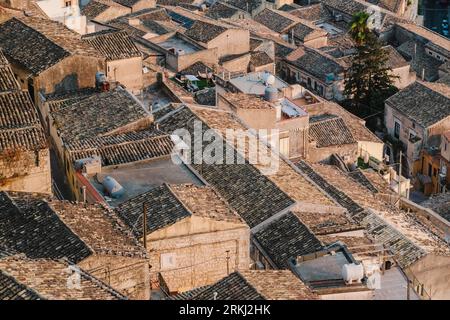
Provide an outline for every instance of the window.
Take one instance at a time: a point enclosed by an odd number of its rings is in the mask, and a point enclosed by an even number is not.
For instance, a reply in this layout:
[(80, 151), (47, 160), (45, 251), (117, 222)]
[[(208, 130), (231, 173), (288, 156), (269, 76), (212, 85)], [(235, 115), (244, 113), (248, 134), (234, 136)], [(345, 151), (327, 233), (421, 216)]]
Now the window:
[(175, 268), (176, 266), (176, 258), (175, 253), (162, 253), (160, 257), (161, 270)]
[(400, 130), (401, 126), (400, 122), (399, 122), (395, 120), (394, 121), (394, 137), (398, 139), (399, 139), (400, 135)]
[(279, 152), (284, 155), (287, 156), (289, 156), (289, 139), (288, 137), (286, 138), (281, 138), (279, 141), (280, 146), (279, 147)]
[(71, 5), (71, 1), (66, 1), (65, 4), (66, 7), (70, 7)]
[(429, 162), (428, 167), (428, 176), (430, 176), (431, 178), (432, 172), (432, 166)]
[(410, 129), (409, 132), (409, 139), (412, 140), (417, 136), (415, 132), (416, 131), (414, 131)]

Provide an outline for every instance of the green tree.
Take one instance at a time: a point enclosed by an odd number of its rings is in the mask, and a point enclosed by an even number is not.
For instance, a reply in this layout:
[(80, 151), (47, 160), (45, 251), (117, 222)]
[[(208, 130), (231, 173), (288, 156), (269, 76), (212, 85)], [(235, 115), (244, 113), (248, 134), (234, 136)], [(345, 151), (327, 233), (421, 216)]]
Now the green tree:
[(387, 51), (383, 49), (383, 46), (374, 33), (367, 26), (358, 25), (364, 21), (367, 23), (366, 13), (359, 13), (354, 16), (353, 20), (355, 24), (352, 23), (350, 27), (350, 33), (356, 44), (356, 54), (353, 56), (351, 66), (346, 74), (344, 94), (349, 98), (352, 105), (359, 108), (365, 106), (371, 109), (380, 110), (384, 109), (384, 101), (397, 91), (393, 83), (397, 77), (393, 75), (388, 63), (389, 55)]
[(350, 34), (357, 45), (363, 45), (366, 40), (367, 36), (370, 32), (368, 25), (368, 20), (370, 16), (367, 12), (358, 12), (353, 16), (351, 21), (350, 24)]

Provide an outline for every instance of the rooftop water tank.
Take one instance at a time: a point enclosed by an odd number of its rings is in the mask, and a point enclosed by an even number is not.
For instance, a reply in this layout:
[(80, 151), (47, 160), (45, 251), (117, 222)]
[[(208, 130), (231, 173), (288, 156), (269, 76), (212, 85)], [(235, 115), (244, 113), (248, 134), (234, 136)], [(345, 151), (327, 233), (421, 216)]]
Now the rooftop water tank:
[(362, 278), (364, 277), (364, 268), (362, 264), (357, 264), (351, 263), (353, 264), (347, 264), (343, 265), (342, 270), (342, 274), (343, 278), (347, 283), (351, 283), (354, 281), (360, 283)]
[(115, 198), (119, 198), (125, 193), (125, 189), (112, 177), (108, 176), (106, 176), (103, 181), (102, 183), (106, 192), (112, 197)]
[(271, 86), (267, 86), (265, 89), (264, 94), (264, 99), (267, 101), (271, 102), (275, 102), (278, 98), (278, 90), (275, 88)]

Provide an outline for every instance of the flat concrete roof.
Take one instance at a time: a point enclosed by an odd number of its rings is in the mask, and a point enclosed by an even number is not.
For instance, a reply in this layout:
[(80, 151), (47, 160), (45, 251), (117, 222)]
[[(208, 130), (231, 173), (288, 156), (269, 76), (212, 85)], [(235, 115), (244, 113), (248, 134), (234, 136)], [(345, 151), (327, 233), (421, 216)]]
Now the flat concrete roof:
[[(250, 73), (242, 76), (231, 79), (230, 82), (232, 84), (242, 92), (248, 94), (264, 95), (265, 90), (266, 86), (263, 79), (265, 72), (253, 72), (255, 73)], [(279, 90), (280, 90), (289, 86), (286, 82), (275, 76), (275, 81), (271, 86)]]
[[(98, 175), (98, 179), (94, 176), (88, 177), (89, 181), (104, 198), (111, 207), (116, 207), (121, 203), (148, 191), (153, 188), (162, 185), (163, 183), (176, 184), (182, 184), (189, 183), (199, 185), (204, 184), (192, 173), (188, 167), (183, 164), (179, 165), (175, 164), (169, 156), (169, 158), (159, 159), (138, 163), (133, 163), (129, 165), (112, 167), (103, 167), (102, 172)], [(124, 195), (117, 199), (111, 198), (107, 196), (101, 183), (106, 176), (113, 177), (125, 190)]]
[(199, 51), (197, 47), (190, 43), (184, 40), (176, 35), (174, 35), (166, 40), (159, 43), (157, 44), (167, 50), (173, 48), (177, 51), (179, 50), (183, 50), (185, 55), (186, 54), (187, 54)]
[(343, 279), (342, 272), (342, 267), (346, 264), (353, 263), (347, 259), (343, 252), (337, 252), (333, 255), (329, 254), (315, 259), (302, 262), (297, 265), (297, 270), (301, 277), (305, 282), (309, 282), (329, 280), (337, 280)]
[[(401, 271), (396, 266), (390, 269), (385, 271), (384, 275), (381, 276), (381, 289), (374, 290), (374, 300), (407, 300), (407, 280)], [(410, 300), (419, 300), (419, 298), (413, 289), (411, 287), (410, 292)]]

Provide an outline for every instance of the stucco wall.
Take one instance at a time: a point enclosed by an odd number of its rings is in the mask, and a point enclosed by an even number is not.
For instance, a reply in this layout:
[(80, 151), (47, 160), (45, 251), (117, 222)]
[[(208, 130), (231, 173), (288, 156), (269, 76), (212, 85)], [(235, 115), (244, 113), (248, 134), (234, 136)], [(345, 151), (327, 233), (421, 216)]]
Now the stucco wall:
[(120, 6), (115, 5), (110, 7), (106, 10), (97, 16), (94, 20), (100, 22), (106, 22), (113, 19), (117, 18), (117, 17), (131, 13), (131, 8)]
[(52, 194), (51, 183), (50, 158), (48, 149), (43, 149), (36, 153), (32, 151), (11, 151), (14, 153), (9, 156), (5, 156), (4, 151), (0, 156), (0, 190), (4, 190)]
[(117, 60), (107, 62), (107, 76), (108, 80), (115, 80), (121, 83), (128, 89), (135, 92), (142, 90), (143, 82), (142, 59), (141, 57), (133, 57), (133, 58)]
[(134, 4), (132, 8), (132, 12), (136, 12), (145, 9), (150, 8), (154, 8), (156, 5), (156, 0), (141, 0)]
[(249, 30), (239, 29), (229, 29), (223, 33), (219, 36), (207, 43), (207, 48), (216, 48), (218, 49), (217, 53), (219, 58), (221, 58), (229, 55), (242, 54), (250, 51), (250, 35)]
[(410, 271), (405, 272), (409, 275), (411, 270), (414, 275), (423, 285), (426, 292), (430, 295), (432, 300), (446, 299), (446, 300), (450, 299), (450, 292), (449, 288), (450, 280), (450, 257), (440, 256), (432, 254), (428, 254), (410, 267)]

